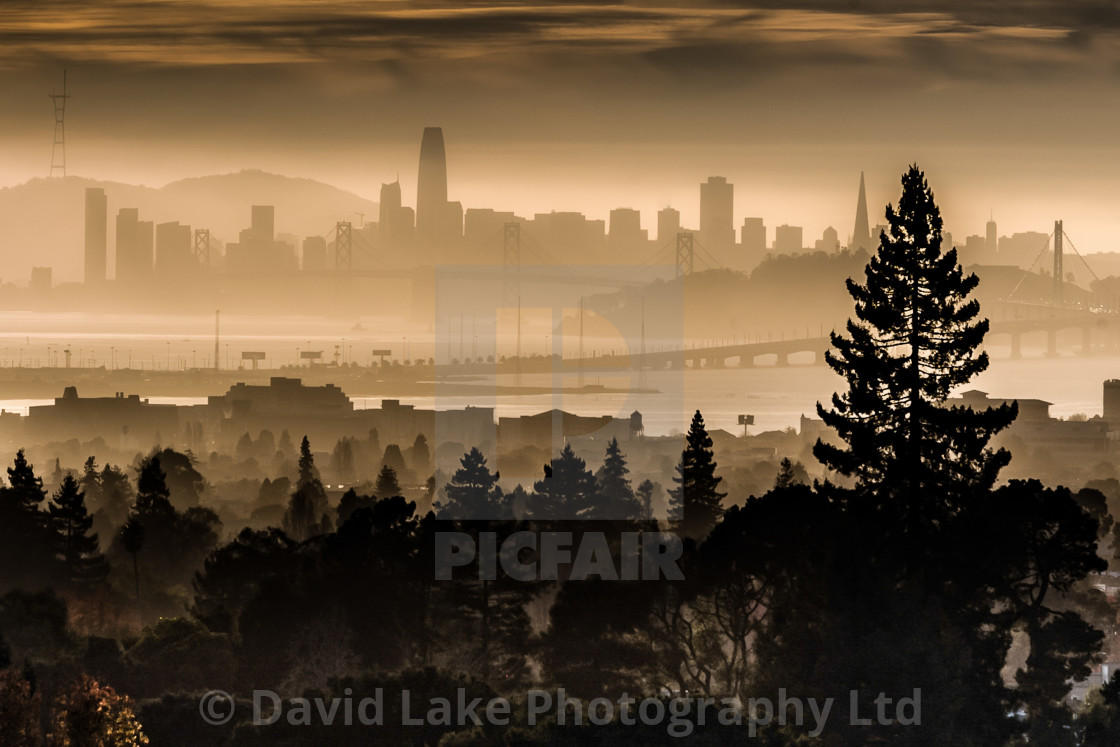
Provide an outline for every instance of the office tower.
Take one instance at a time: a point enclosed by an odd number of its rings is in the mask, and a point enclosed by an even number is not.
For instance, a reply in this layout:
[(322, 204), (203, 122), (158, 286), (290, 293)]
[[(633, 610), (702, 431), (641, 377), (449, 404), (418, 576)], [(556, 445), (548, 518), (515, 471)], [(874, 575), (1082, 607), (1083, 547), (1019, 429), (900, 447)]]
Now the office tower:
[(648, 234), (642, 230), (640, 223), (640, 211), (629, 208), (619, 208), (609, 211), (609, 221), (608, 244), (610, 249), (612, 261), (640, 261), (637, 255), (645, 246)]
[(870, 252), (874, 249), (869, 229), (864, 173), (861, 172), (856, 214), (854, 227), (849, 247), (852, 253), (861, 249)]
[(137, 261), (141, 276), (146, 277), (151, 275), (154, 265), (154, 221), (137, 221)]
[(679, 211), (671, 207), (667, 207), (660, 210), (657, 215), (657, 241), (661, 246), (668, 242), (676, 240), (676, 235), (681, 231), (680, 216)]
[(743, 252), (749, 261), (759, 262), (766, 251), (766, 228), (761, 217), (746, 217), (741, 230), (741, 241)]
[(967, 266), (974, 264), (988, 264), (995, 256), (988, 256), (987, 246), (985, 238), (977, 235), (966, 236), (965, 244), (958, 253), (958, 258), (962, 265)]
[(439, 232), (439, 251), (436, 256), (437, 261), (444, 264), (454, 262), (462, 243), (464, 213), (461, 201), (444, 202)]
[(421, 264), (425, 256), (430, 261), (430, 252), (437, 246), (441, 239), (441, 224), (446, 220), (447, 186), (446, 157), (442, 130), (438, 127), (426, 127), (423, 133), (420, 155), (417, 185), (416, 218), (416, 235), (418, 247), (422, 251)]
[(166, 275), (174, 275), (193, 270), (192, 241), (191, 227), (177, 222), (160, 223), (155, 230), (155, 272)]
[(993, 218), (986, 223), (985, 251), (986, 257), (986, 262), (995, 263), (997, 259), (998, 242), (997, 233), (997, 225)]
[(85, 234), (84, 257), (84, 280), (87, 285), (104, 282), (106, 278), (107, 260), (107, 199), (103, 189), (91, 187), (85, 190)]
[(797, 254), (802, 252), (803, 248), (803, 231), (802, 227), (783, 224), (775, 229), (775, 233), (774, 250), (776, 254)]
[(379, 201), (379, 225), (383, 228), (391, 222), (394, 216), (394, 212), (399, 210), (402, 205), (402, 198), (399, 180), (392, 183), (384, 183), (381, 185)]
[(302, 243), (302, 269), (305, 271), (321, 271), (327, 269), (327, 246), (325, 237), (319, 236), (311, 236), (305, 238)]
[(533, 221), (523, 224), (524, 228), (547, 253), (569, 264), (603, 264), (605, 257), (605, 222), (601, 220), (588, 220), (583, 214), (576, 212), (553, 212), (535, 215)]
[(251, 228), (254, 238), (266, 244), (273, 242), (275, 234), (275, 210), (274, 206), (268, 205), (255, 205), (251, 207)]
[(152, 268), (151, 255), (151, 222), (140, 222), (138, 208), (120, 208), (116, 218), (116, 236), (115, 277), (118, 282), (133, 283), (149, 280)]
[(814, 247), (815, 251), (821, 251), (829, 254), (833, 254), (839, 250), (839, 241), (838, 233), (833, 227), (829, 226), (824, 231), (821, 239), (817, 240)]
[(251, 220), (250, 227), (239, 232), (238, 242), (226, 243), (226, 266), (231, 272), (258, 272), (295, 271), (299, 265), (294, 243), (277, 240), (275, 229), (275, 208), (270, 205), (262, 206), (251, 206)]
[(403, 207), (399, 181), (381, 185), (380, 195), (378, 229), (379, 235), (379, 245), (390, 250), (397, 250), (409, 248), (412, 244), (413, 230), (413, 211), (409, 208)]
[(1109, 425), (1111, 430), (1116, 430), (1116, 426), (1120, 424), (1120, 380), (1114, 379), (1110, 379), (1103, 382), (1103, 410), (1102, 417)]
[(700, 207), (700, 240), (706, 250), (723, 266), (732, 266), (731, 257), (734, 241), (733, 212), (733, 186), (723, 177), (712, 176), (708, 178), (707, 182), (700, 185), (701, 192)]
[(1034, 231), (1013, 233), (1010, 237), (1006, 236), (1000, 238), (998, 242), (998, 250), (993, 260), (1003, 266), (1017, 266), (1024, 269), (1032, 267), (1049, 244), (1050, 235)]

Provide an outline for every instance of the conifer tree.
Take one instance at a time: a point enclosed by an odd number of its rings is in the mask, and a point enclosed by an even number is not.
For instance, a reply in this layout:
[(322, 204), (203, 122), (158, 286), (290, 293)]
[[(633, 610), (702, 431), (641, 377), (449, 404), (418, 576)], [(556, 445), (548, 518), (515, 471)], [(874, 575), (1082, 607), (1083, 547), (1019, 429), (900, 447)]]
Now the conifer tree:
[(535, 482), (530, 518), (537, 520), (565, 520), (586, 518), (598, 489), (593, 473), (588, 469), (584, 460), (576, 455), (570, 444), (565, 444), (559, 457), (551, 460), (545, 471), (545, 479)]
[(132, 556), (134, 568), (134, 576), (136, 599), (140, 600), (140, 593), (138, 555), (145, 542), (145, 531), (142, 523), (134, 513), (126, 521), (119, 531), (119, 538), (124, 549)]
[(833, 395), (831, 410), (818, 404), (818, 413), (848, 446), (844, 448), (818, 441), (813, 452), (828, 468), (855, 479), (858, 491), (877, 496), (876, 505), (894, 504), (899, 519), (913, 528), (922, 512), (928, 522), (950, 515), (969, 491), (990, 488), (1010, 457), (1007, 452), (988, 449), (989, 438), (1012, 422), (1017, 412), (1014, 404), (979, 412), (959, 407), (942, 407), (952, 391), (986, 369), (989, 357), (978, 350), (988, 329), (988, 320), (978, 320), (979, 304), (968, 297), (979, 281), (975, 275), (964, 275), (954, 248), (942, 252), (942, 219), (924, 175), (915, 164), (903, 176), (899, 206), (886, 206), (888, 229), (881, 234), (877, 254), (868, 262), (864, 284), (849, 279), (846, 285), (855, 302), (856, 319), (848, 320), (847, 335), (831, 334), (834, 350), (825, 354), (828, 364), (847, 380), (848, 392)]
[(95, 510), (101, 506), (101, 481), (95, 457), (91, 455), (86, 460), (83, 467), (83, 474), (80, 480), (80, 487), (85, 496), (86, 501), (92, 505)]
[(653, 496), (658, 487), (653, 481), (645, 478), (638, 486), (636, 490), (636, 496), (642, 508), (640, 518), (644, 521), (649, 521), (653, 519)]
[(41, 478), (36, 475), (21, 449), (17, 453), (12, 466), (7, 469), (8, 485), (0, 488), (0, 572), (6, 579), (25, 587), (34, 586), (51, 581), (57, 569), (46, 513), (40, 509), (46, 495)]
[(77, 480), (72, 475), (66, 474), (63, 479), (49, 506), (50, 522), (53, 530), (57, 555), (62, 559), (67, 580), (79, 583), (96, 581), (104, 578), (109, 570), (104, 557), (100, 552), (97, 534), (89, 534), (93, 521), (86, 508), (83, 493)]
[(308, 437), (305, 435), (301, 442), (299, 459), (298, 460), (298, 472), (297, 485), (301, 487), (319, 479), (318, 471), (314, 464), (314, 460), (311, 451)]
[(611, 520), (635, 520), (641, 517), (642, 509), (636, 498), (628, 475), (630, 471), (617, 439), (612, 437), (607, 446), (603, 465), (597, 477), (598, 495), (595, 504), (589, 512), (587, 518)]
[(293, 538), (302, 541), (314, 536), (331, 530), (333, 525), (328, 514), (329, 507), (327, 497), (315, 466), (308, 439), (306, 435), (301, 442), (297, 485), (289, 500), (289, 504), (282, 521), (284, 531)]
[(170, 491), (166, 482), (166, 475), (161, 467), (159, 456), (154, 455), (145, 459), (140, 465), (137, 483), (137, 495), (135, 505), (135, 510), (146, 522), (158, 517), (173, 517), (174, 509), (170, 501)]
[(382, 466), (375, 482), (374, 493), (378, 499), (384, 499), (399, 495), (402, 493), (398, 480), (396, 470), (387, 464)]
[(722, 478), (716, 475), (712, 447), (713, 443), (705, 427), (702, 415), (698, 409), (694, 414), (686, 440), (686, 445), (676, 469), (677, 475), (672, 479), (678, 486), (670, 490), (670, 517), (677, 522), (683, 536), (702, 540), (719, 521), (723, 514), (722, 499), (727, 494), (717, 491)]
[(497, 483), (497, 476), (491, 473), (487, 465), (487, 460), (477, 447), (474, 447), (460, 459), (460, 468), (456, 470), (450, 482), (445, 486), (446, 504), (440, 507), (440, 516), (455, 519), (498, 519), (501, 511), (502, 492)]

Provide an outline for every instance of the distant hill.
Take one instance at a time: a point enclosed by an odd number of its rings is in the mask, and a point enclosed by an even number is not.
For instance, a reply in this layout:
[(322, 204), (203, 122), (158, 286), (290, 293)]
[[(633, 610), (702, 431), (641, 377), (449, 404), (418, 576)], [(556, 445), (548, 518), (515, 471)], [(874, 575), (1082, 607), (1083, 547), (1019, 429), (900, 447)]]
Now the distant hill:
[(138, 207), (141, 219), (159, 222), (178, 221), (196, 228), (207, 228), (224, 242), (237, 241), (239, 231), (249, 226), (251, 205), (268, 204), (276, 207), (275, 231), (302, 237), (327, 234), (339, 220), (360, 221), (358, 213), (363, 213), (367, 220), (376, 220), (377, 203), (329, 185), (309, 179), (289, 177), (253, 170), (230, 174), (197, 177), (177, 181), (160, 188), (101, 181), (73, 176), (62, 179), (37, 179), (12, 187), (0, 189), (0, 281), (26, 283), (32, 266), (53, 266), (55, 282), (81, 280), (83, 272), (84, 232), (84, 191), (91, 186), (104, 188), (108, 201), (108, 235), (109, 275), (114, 274), (115, 216), (121, 207)]

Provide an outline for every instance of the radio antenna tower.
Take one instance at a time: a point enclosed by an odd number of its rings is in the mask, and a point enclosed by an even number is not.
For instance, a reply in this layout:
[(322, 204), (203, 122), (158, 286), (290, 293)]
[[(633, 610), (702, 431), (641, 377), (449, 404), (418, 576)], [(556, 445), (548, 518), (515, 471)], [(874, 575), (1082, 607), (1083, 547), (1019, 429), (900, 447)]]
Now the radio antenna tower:
[(63, 90), (61, 94), (53, 92), (49, 96), (53, 104), (55, 119), (54, 136), (50, 172), (49, 176), (54, 178), (56, 170), (60, 170), (62, 176), (66, 177), (65, 132), (64, 124), (66, 100), (71, 96), (67, 93), (66, 80), (66, 72), (64, 69), (63, 80)]

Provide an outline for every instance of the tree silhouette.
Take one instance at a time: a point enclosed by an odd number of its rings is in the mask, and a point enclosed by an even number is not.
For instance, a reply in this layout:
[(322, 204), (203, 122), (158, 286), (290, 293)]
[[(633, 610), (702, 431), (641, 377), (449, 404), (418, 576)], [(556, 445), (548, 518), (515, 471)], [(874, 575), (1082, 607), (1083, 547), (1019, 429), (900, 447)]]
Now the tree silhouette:
[(431, 450), (426, 437), (422, 434), (418, 434), (415, 439), (413, 444), (405, 453), (406, 462), (413, 471), (420, 475), (425, 475), (430, 471), (431, 463)]
[[(39, 586), (53, 581), (56, 568), (53, 544), (48, 525), (48, 515), (40, 509), (46, 495), (41, 478), (37, 476), (21, 448), (17, 453), (12, 466), (7, 469), (9, 485), (0, 487), (0, 574), (4, 574), (9, 582), (16, 582), (24, 588)], [(8, 576), (18, 570), (18, 576)]]
[(636, 490), (636, 496), (642, 508), (640, 518), (645, 521), (649, 521), (653, 519), (653, 496), (656, 490), (658, 490), (658, 485), (649, 479), (644, 479), (638, 486)]
[(305, 435), (301, 442), (298, 463), (298, 471), (297, 486), (301, 487), (319, 479), (319, 474), (317, 469), (314, 464), (314, 459), (311, 451), (308, 437)]
[(550, 464), (545, 466), (545, 478), (534, 484), (535, 495), (532, 500), (530, 518), (537, 520), (565, 520), (585, 518), (592, 505), (598, 489), (593, 473), (587, 469), (586, 462), (575, 454), (570, 444), (565, 444), (559, 457), (551, 460)]
[(109, 568), (99, 550), (98, 535), (89, 533), (94, 521), (86, 509), (83, 493), (77, 480), (68, 473), (63, 479), (49, 506), (50, 521), (56, 541), (56, 554), (61, 557), (68, 582), (86, 583), (103, 579), (108, 574)]
[(845, 449), (818, 440), (813, 452), (827, 467), (854, 479), (860, 491), (880, 495), (879, 505), (894, 503), (903, 527), (915, 531), (923, 513), (926, 521), (936, 521), (953, 512), (972, 489), (989, 489), (1010, 458), (1009, 452), (988, 450), (989, 439), (1012, 422), (1018, 410), (1014, 404), (979, 412), (967, 408), (942, 406), (953, 389), (988, 368), (988, 354), (977, 351), (988, 329), (988, 320), (977, 320), (979, 304), (967, 298), (979, 281), (975, 275), (964, 276), (954, 248), (941, 252), (942, 218), (923, 174), (915, 164), (903, 176), (899, 207), (887, 206), (888, 231), (881, 234), (878, 251), (865, 268), (866, 282), (846, 281), (858, 319), (847, 323), (847, 336), (831, 333), (833, 351), (826, 352), (827, 364), (847, 380), (848, 392), (833, 395), (831, 411), (818, 403), (818, 413), (848, 445)]
[(91, 455), (86, 460), (83, 466), (83, 472), (80, 482), (80, 486), (85, 496), (87, 502), (91, 504), (95, 509), (101, 506), (101, 484), (100, 475), (97, 468), (95, 457)]
[(135, 589), (136, 597), (139, 602), (140, 596), (139, 569), (138, 564), (138, 554), (144, 545), (145, 537), (144, 526), (136, 515), (129, 517), (119, 531), (119, 535), (123, 548), (133, 557)]
[(603, 465), (597, 477), (598, 491), (597, 500), (588, 513), (587, 518), (631, 521), (640, 518), (642, 511), (641, 504), (637, 501), (629, 478), (629, 469), (616, 437), (612, 437), (607, 446)]
[(330, 458), (331, 469), (338, 480), (345, 483), (352, 483), (355, 478), (355, 469), (353, 445), (353, 439), (343, 437), (337, 441)]
[(486, 458), (475, 446), (460, 459), (460, 465), (445, 488), (447, 503), (439, 507), (440, 518), (463, 519), (498, 519), (501, 508), (502, 492), (497, 483), (497, 476), (491, 473), (488, 467)]
[(149, 519), (159, 516), (164, 517), (174, 515), (174, 509), (170, 501), (170, 491), (166, 482), (166, 475), (161, 468), (160, 457), (155, 454), (145, 459), (140, 465), (137, 483), (137, 495), (135, 505), (135, 509), (142, 518)]
[(306, 435), (302, 440), (298, 465), (298, 477), (296, 489), (292, 494), (282, 521), (284, 531), (297, 540), (302, 541), (319, 534), (330, 531), (333, 525), (328, 514), (329, 508), (327, 497), (312, 456), (308, 439)]
[(722, 498), (727, 495), (718, 491), (718, 487), (723, 478), (715, 475), (716, 464), (712, 450), (713, 443), (706, 430), (701, 412), (697, 410), (694, 415), (686, 439), (686, 445), (676, 469), (677, 475), (672, 479), (678, 486), (670, 490), (670, 517), (678, 522), (681, 534), (700, 541), (719, 521), (723, 513)]
[(397, 473), (395, 469), (388, 464), (384, 464), (381, 469), (375, 482), (374, 493), (378, 499), (386, 499), (391, 497), (400, 495), (402, 491), (397, 478)]

